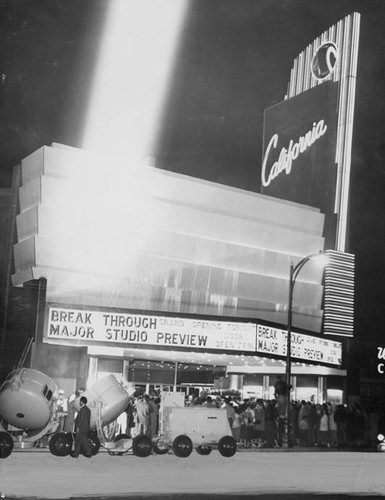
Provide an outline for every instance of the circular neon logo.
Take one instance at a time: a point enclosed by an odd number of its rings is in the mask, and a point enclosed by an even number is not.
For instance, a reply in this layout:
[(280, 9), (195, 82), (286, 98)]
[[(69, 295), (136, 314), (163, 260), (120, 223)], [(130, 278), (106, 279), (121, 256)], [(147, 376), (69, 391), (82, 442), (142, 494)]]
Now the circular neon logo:
[(320, 46), (313, 57), (311, 65), (311, 70), (314, 77), (319, 80), (323, 80), (333, 73), (336, 66), (338, 56), (338, 52), (337, 47), (334, 43), (330, 42), (326, 42)]

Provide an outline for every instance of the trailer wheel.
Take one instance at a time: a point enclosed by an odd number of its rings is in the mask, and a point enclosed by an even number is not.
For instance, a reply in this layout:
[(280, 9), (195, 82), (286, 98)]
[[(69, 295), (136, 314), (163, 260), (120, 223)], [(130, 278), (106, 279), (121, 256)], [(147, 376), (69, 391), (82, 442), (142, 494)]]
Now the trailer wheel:
[(183, 458), (184, 458), (188, 457), (191, 453), (193, 448), (193, 445), (191, 440), (188, 436), (184, 435), (179, 435), (174, 439), (173, 444), (173, 450), (176, 456)]
[(49, 441), (49, 449), (51, 453), (55, 456), (66, 456), (70, 454), (72, 447), (73, 440), (71, 434), (62, 432), (60, 432), (52, 435)]
[(96, 432), (90, 431), (87, 437), (91, 452), (92, 455), (96, 455), (98, 453), (100, 446), (100, 441), (98, 437)]
[(0, 432), (0, 458), (3, 459), (7, 458), (11, 453), (13, 449), (14, 444), (11, 435), (6, 432)]
[(199, 445), (196, 449), (197, 453), (201, 455), (209, 455), (211, 453), (212, 449), (210, 446), (203, 445)]
[(147, 436), (142, 434), (137, 436), (133, 439), (132, 446), (133, 453), (135, 456), (142, 457), (146, 457), (150, 455), (152, 450), (152, 444), (150, 440)]
[(225, 457), (229, 457), (233, 456), (236, 452), (236, 443), (235, 439), (231, 436), (225, 436), (220, 439), (220, 440), (218, 444), (218, 450), (221, 455)]

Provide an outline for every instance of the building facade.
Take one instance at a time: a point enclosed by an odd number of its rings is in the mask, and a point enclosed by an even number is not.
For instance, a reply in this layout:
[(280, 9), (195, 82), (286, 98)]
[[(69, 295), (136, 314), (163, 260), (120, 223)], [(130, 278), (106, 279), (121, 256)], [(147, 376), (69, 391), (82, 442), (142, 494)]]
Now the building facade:
[[(148, 167), (120, 175), (118, 183), (99, 179), (102, 167), (96, 159), (82, 151), (54, 144), (40, 149), (22, 161), (22, 184), (19, 190), (20, 213), (17, 217), (17, 243), (14, 249), (15, 272), (12, 278), (14, 287), (33, 283), (40, 298), (40, 316), (30, 364), (53, 377), (65, 390), (72, 391), (76, 386), (89, 384), (106, 373), (121, 373), (131, 380), (143, 386), (192, 388), (203, 387), (210, 390), (237, 389), (247, 396), (272, 397), (274, 382), (285, 369), (287, 305), (290, 262), (324, 250), (324, 216), (319, 209)], [(296, 284), (293, 312), (293, 384), (297, 397), (324, 400), (328, 394), (326, 379), (330, 379), (329, 398), (335, 393), (342, 399), (342, 342), (321, 336), (323, 320), (323, 269), (309, 261)]]

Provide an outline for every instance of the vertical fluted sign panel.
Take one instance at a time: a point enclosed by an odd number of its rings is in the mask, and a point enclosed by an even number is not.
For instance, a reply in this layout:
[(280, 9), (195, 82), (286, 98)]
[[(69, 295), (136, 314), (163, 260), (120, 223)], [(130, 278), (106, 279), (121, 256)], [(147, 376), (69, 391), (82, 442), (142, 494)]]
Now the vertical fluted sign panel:
[(355, 262), (354, 255), (346, 253), (333, 251), (327, 251), (329, 262), (325, 270), (325, 289), (324, 312), (324, 333), (328, 335), (334, 335), (352, 337), (354, 330), (354, 302)]
[[(360, 13), (352, 13), (326, 30), (302, 51), (294, 61), (290, 76), (287, 92), (286, 99), (294, 97), (327, 81), (339, 82), (338, 117), (336, 153), (337, 172), (335, 209), (338, 219), (336, 234), (336, 249), (343, 252), (346, 246), (348, 211), (348, 203), (351, 165), (351, 155), (355, 98), (360, 25)], [(325, 59), (325, 66), (321, 68), (317, 67), (318, 58), (323, 52)]]

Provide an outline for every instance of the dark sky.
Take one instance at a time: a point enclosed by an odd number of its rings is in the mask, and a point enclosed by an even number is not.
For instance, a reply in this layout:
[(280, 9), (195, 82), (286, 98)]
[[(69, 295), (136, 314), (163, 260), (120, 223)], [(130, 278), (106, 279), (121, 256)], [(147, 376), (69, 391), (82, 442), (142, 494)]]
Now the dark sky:
[[(350, 247), (357, 260), (357, 334), (363, 338), (382, 339), (382, 312), (385, 301), (385, 134), (382, 126), (385, 115), (385, 36), (385, 0), (191, 0), (163, 117), (156, 157), (159, 167), (259, 192), (264, 109), (281, 101), (284, 97), (293, 60), (316, 36), (349, 13), (357, 10), (362, 15), (353, 147), (351, 194)], [(0, 0), (0, 186), (9, 187), (13, 164), (41, 146), (54, 141), (80, 147), (88, 97), (100, 40), (107, 0)]]

